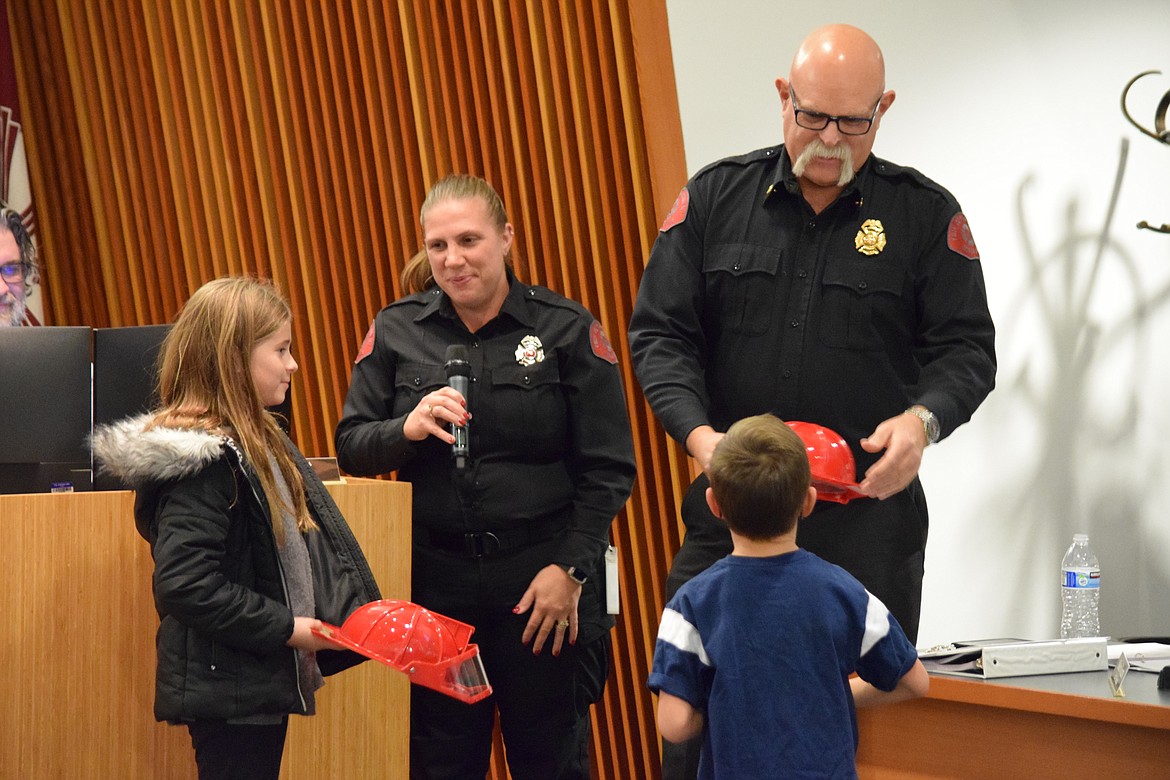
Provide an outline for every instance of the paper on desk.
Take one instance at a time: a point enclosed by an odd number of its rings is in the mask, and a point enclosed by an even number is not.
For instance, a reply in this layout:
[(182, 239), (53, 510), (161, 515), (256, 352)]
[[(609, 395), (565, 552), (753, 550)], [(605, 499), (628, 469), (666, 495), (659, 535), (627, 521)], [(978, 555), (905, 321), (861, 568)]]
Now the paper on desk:
[(1131, 670), (1159, 673), (1164, 666), (1170, 666), (1170, 644), (1151, 643), (1117, 643), (1108, 645), (1108, 657), (1110, 665), (1115, 665), (1121, 654), (1124, 653), (1130, 665)]

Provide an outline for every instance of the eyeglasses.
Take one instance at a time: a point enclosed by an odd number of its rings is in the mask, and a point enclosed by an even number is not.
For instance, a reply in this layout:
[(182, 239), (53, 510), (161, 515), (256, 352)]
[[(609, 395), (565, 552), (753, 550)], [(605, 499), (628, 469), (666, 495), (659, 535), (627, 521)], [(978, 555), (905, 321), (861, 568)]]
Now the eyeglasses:
[(816, 131), (824, 130), (831, 122), (836, 123), (838, 130), (845, 135), (861, 136), (868, 133), (876, 116), (881, 100), (880, 96), (872, 114), (869, 118), (854, 116), (835, 116), (813, 111), (803, 110), (798, 107), (795, 92), (790, 85), (790, 91), (795, 121), (797, 125), (803, 128)]
[(6, 283), (10, 284), (23, 282), (25, 278), (25, 265), (21, 262), (12, 262), (0, 265), (0, 278)]

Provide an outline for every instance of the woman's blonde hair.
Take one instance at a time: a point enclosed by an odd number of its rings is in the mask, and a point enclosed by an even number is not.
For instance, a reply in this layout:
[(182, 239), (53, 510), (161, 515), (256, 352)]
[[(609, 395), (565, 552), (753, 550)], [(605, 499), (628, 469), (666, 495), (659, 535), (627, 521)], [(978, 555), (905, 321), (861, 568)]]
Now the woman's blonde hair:
[[(431, 207), (450, 200), (476, 198), (482, 199), (487, 208), (489, 217), (498, 230), (503, 231), (509, 220), (502, 200), (494, 188), (482, 178), (466, 174), (451, 174), (441, 179), (430, 189), (420, 209), (420, 225), (425, 229), (426, 216)], [(406, 295), (423, 291), (435, 283), (425, 247), (411, 258), (402, 272), (401, 279)], [(508, 267), (512, 269), (511, 251), (504, 259)]]
[[(317, 527), (308, 512), (302, 478), (286, 446), (285, 438), (273, 414), (267, 411), (254, 384), (251, 371), (252, 350), (291, 319), (291, 307), (270, 281), (231, 276), (205, 283), (187, 301), (162, 344), (158, 367), (158, 395), (162, 406), (155, 414), (150, 427), (185, 428), (228, 434), (240, 448), (259, 479), (270, 510), (276, 538), (283, 544), (283, 522), (279, 510), (282, 506), (294, 516), (301, 531)], [(288, 506), (280, 496), (271, 464), (275, 461), (289, 489), (293, 505)]]

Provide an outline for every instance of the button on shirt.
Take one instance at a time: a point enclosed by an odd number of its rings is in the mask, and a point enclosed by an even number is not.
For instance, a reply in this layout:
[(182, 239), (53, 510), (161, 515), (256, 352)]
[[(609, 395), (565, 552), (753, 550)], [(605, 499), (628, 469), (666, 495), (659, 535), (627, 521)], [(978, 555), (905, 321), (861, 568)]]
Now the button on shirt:
[(947, 234), (957, 222), (967, 227), (957, 202), (946, 190), (914, 170), (871, 157), (834, 203), (816, 215), (804, 200), (783, 146), (713, 163), (687, 183), (687, 214), (658, 235), (641, 282), (629, 334), (635, 370), (650, 404), (667, 431), (680, 442), (696, 427), (709, 424), (721, 432), (743, 417), (771, 411), (784, 419), (812, 421), (833, 428), (852, 444), (860, 475), (877, 456), (862, 452), (857, 443), (880, 423), (918, 402), (939, 416), (944, 437), (968, 419), (995, 383), (994, 335), (980, 263), (957, 252)]

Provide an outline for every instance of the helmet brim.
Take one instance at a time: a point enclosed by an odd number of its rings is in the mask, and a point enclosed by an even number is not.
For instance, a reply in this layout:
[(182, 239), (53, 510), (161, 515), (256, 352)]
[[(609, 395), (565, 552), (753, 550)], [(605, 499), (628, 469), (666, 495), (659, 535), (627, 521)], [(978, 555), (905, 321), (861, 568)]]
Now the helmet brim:
[(407, 674), (412, 683), (422, 685), (469, 704), (475, 703), (491, 695), (493, 691), (481, 661), (477, 645), (469, 644), (456, 656), (434, 663), (425, 663), (414, 659), (405, 666), (353, 640), (341, 628), (322, 622), (323, 630), (310, 629), (314, 635)]
[(814, 479), (811, 484), (817, 491), (817, 499), (819, 500), (845, 504), (854, 499), (867, 497), (855, 483), (848, 483), (822, 479)]

